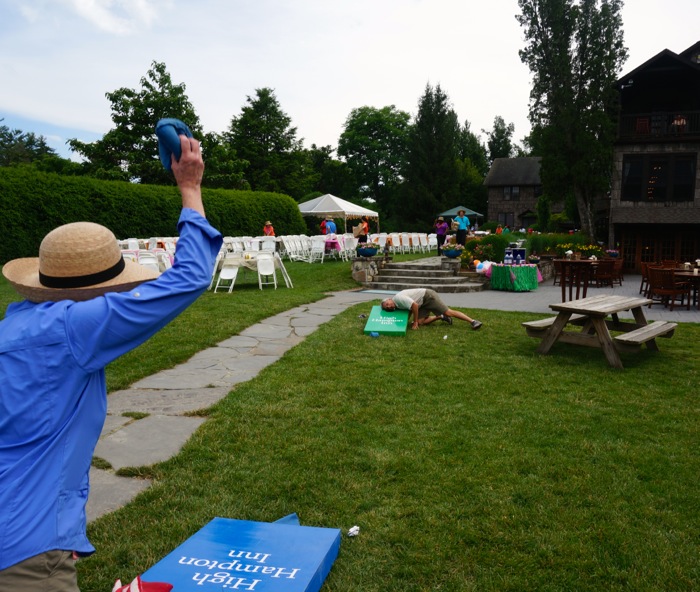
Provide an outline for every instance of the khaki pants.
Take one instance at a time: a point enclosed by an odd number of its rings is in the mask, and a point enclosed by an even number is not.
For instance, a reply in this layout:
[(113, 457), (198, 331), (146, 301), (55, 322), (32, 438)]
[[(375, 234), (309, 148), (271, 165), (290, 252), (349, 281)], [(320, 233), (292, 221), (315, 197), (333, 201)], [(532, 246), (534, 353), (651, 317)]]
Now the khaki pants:
[(0, 571), (0, 591), (35, 592), (79, 592), (75, 563), (72, 552), (66, 551), (54, 550), (37, 555)]

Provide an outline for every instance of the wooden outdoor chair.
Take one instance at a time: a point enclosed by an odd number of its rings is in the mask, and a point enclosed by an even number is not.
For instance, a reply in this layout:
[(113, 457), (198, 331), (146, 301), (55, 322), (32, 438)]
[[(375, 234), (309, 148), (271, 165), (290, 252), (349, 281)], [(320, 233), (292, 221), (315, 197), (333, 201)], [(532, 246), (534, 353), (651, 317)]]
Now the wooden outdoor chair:
[(593, 272), (596, 287), (601, 287), (606, 286), (613, 287), (614, 263), (613, 259), (602, 259), (597, 262), (594, 273)]
[(553, 268), (554, 272), (553, 277), (553, 286), (556, 285), (561, 284), (562, 262), (555, 260), (553, 262)]
[(587, 297), (587, 291), (593, 276), (592, 265), (586, 261), (586, 263), (574, 260), (568, 261), (561, 261), (561, 268), (560, 283), (562, 291), (562, 302), (567, 302), (567, 291), (569, 301)]
[(639, 293), (646, 297), (649, 297), (649, 283), (648, 268), (653, 265), (658, 266), (661, 265), (653, 263), (645, 262), (640, 262), (641, 274), (641, 280), (640, 284)]
[(613, 272), (612, 281), (614, 285), (616, 283), (621, 286), (624, 279), (624, 273), (623, 275), (624, 265), (624, 261), (621, 257), (617, 257), (619, 258), (613, 259)]
[(673, 269), (658, 267), (648, 267), (649, 281), (649, 297), (652, 301), (649, 305), (650, 308), (652, 304), (663, 304), (665, 307), (670, 305), (670, 309), (672, 312), (677, 299), (682, 307), (684, 300), (687, 296), (686, 307), (690, 311), (691, 292), (691, 288), (688, 283), (676, 281)]

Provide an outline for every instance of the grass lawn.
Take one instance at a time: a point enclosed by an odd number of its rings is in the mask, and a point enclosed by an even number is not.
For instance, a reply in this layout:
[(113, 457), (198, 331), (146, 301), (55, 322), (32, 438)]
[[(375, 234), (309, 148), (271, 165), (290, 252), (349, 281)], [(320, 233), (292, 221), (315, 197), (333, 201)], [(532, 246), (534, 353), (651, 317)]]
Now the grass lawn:
[[(680, 324), (673, 339), (661, 341), (661, 351), (623, 356), (624, 372), (608, 368), (600, 351), (557, 344), (549, 357), (536, 355), (537, 340), (528, 338), (519, 323), (534, 318), (532, 313), (468, 310), (485, 323), (482, 331), (472, 332), (464, 323), (434, 324), (402, 337), (371, 339), (361, 334), (369, 302), (336, 316), (254, 379), (235, 388), (228, 397), (209, 410), (209, 418), (175, 459), (141, 470), (156, 483), (126, 507), (91, 523), (88, 533), (99, 552), (78, 564), (82, 592), (107, 591), (117, 576), (129, 582), (215, 516), (270, 521), (296, 511), (303, 525), (347, 528), (360, 525), (360, 536), (343, 538), (339, 555), (323, 591), (685, 591), (700, 588), (700, 515), (698, 423), (700, 325)], [(193, 307), (151, 341), (108, 368), (110, 389), (119, 388), (219, 341), (266, 316), (322, 296), (324, 290), (350, 287), (346, 264), (290, 265), (295, 290), (260, 291), (242, 286), (231, 294), (205, 294)], [(10, 299), (6, 284), (0, 284), (0, 303)]]

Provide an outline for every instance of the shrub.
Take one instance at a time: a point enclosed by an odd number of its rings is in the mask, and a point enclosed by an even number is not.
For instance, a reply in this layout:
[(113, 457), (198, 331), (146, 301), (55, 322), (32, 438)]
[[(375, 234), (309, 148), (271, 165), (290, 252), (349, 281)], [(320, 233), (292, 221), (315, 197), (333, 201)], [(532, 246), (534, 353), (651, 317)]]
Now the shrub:
[[(101, 224), (111, 229), (118, 238), (161, 236), (170, 236), (175, 234), (182, 201), (176, 186), (139, 185), (118, 181), (107, 181), (84, 177), (72, 177), (40, 172), (27, 167), (0, 167), (0, 232), (3, 238), (0, 248), (0, 263), (18, 257), (36, 256), (40, 242), (51, 229), (66, 223), (87, 220)], [(224, 235), (260, 235), (265, 219), (272, 219), (277, 233), (296, 234), (304, 232), (305, 224), (296, 202), (290, 197), (282, 194), (218, 189), (203, 189), (203, 197), (208, 219)]]

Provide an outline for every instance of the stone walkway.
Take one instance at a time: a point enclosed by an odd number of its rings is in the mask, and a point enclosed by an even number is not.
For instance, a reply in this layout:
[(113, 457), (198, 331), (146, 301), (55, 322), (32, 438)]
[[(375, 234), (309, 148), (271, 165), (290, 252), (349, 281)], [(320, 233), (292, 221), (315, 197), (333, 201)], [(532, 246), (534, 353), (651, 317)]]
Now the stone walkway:
[[(321, 325), (355, 304), (385, 298), (387, 294), (374, 291), (351, 291), (331, 294), (321, 301), (297, 307), (264, 320), (211, 348), (198, 353), (185, 363), (141, 380), (128, 389), (108, 395), (108, 416), (94, 455), (108, 461), (114, 470), (124, 467), (150, 465), (173, 457), (205, 419), (187, 414), (207, 408), (226, 396), (234, 386), (255, 377), (259, 371), (278, 360), (289, 349), (299, 343)], [(448, 306), (469, 309), (511, 310), (538, 313), (551, 312), (547, 305), (561, 300), (560, 287), (551, 285), (551, 280), (541, 284), (537, 291), (517, 293), (486, 290), (479, 292), (440, 294)], [(151, 484), (147, 480), (114, 476), (113, 472), (92, 467), (91, 472), (91, 490), (87, 507), (88, 521), (93, 520), (124, 505)], [(659, 305), (644, 310), (648, 320), (670, 320), (676, 322), (700, 322), (700, 311), (677, 308), (672, 312)], [(603, 292), (638, 296), (640, 276), (629, 276), (620, 288), (590, 288), (589, 296)], [(145, 418), (137, 420), (122, 416), (129, 412), (149, 414)]]
[[(353, 305), (378, 298), (377, 294), (358, 292), (344, 292), (331, 295), (321, 301), (301, 306), (266, 319), (209, 349), (199, 352), (185, 363), (141, 380), (128, 389), (111, 393), (108, 397), (108, 415), (95, 451), (96, 456), (108, 462), (114, 470), (126, 467), (147, 466), (173, 457), (205, 419), (186, 414), (199, 410), (206, 409), (227, 395), (235, 385), (252, 379), (264, 368), (280, 359), (282, 355), (323, 324)], [(88, 522), (120, 507), (151, 484), (148, 480), (115, 476), (113, 472), (92, 467), (90, 472), (91, 488), (87, 509)], [(149, 414), (144, 419), (133, 419), (122, 415), (129, 412)]]

